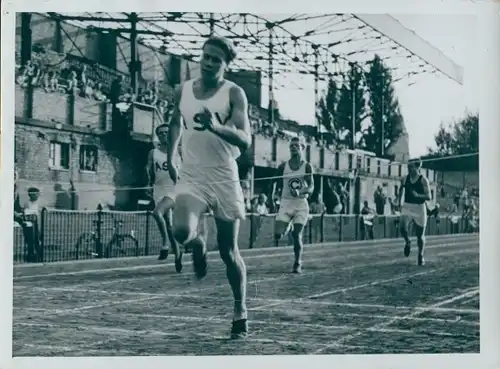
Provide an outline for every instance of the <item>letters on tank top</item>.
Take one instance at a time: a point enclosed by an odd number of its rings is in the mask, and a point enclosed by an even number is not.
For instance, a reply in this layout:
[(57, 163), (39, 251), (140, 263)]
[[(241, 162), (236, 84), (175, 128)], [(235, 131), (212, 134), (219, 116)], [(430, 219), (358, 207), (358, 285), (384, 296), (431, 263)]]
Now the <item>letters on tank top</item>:
[(167, 184), (171, 182), (170, 175), (168, 171), (168, 155), (160, 150), (158, 147), (153, 150), (153, 160), (155, 185)]
[(230, 91), (235, 84), (229, 81), (225, 81), (214, 95), (208, 99), (200, 100), (195, 97), (193, 89), (195, 80), (190, 80), (183, 84), (179, 109), (184, 122), (183, 145), (183, 166), (191, 170), (195, 168), (202, 168), (202, 170), (209, 168), (219, 168), (230, 169), (232, 172), (237, 169), (236, 160), (240, 154), (239, 148), (231, 144), (212, 132), (204, 128), (200, 121), (201, 114), (204, 108), (208, 109), (213, 115), (218, 117), (221, 123), (225, 124), (231, 116)]

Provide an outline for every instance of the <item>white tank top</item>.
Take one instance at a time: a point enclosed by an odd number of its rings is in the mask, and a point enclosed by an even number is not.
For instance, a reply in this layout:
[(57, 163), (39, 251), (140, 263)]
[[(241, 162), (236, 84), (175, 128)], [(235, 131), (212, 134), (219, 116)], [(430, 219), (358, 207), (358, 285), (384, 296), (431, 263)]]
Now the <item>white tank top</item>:
[(292, 190), (300, 190), (308, 186), (305, 180), (306, 172), (306, 162), (303, 162), (301, 166), (295, 171), (290, 168), (289, 161), (285, 165), (283, 176), (283, 187), (281, 199), (286, 200), (294, 200), (307, 201), (305, 195), (298, 197), (294, 197), (292, 194)]
[(162, 185), (167, 185), (172, 183), (168, 170), (168, 155), (157, 148), (154, 148), (153, 153), (153, 162), (155, 177), (155, 186)]
[(199, 100), (194, 96), (193, 87), (195, 78), (184, 83), (182, 90), (179, 108), (184, 124), (184, 131), (182, 140), (183, 154), (183, 168), (190, 173), (195, 173), (192, 171), (205, 171), (211, 169), (214, 171), (226, 176), (230, 173), (233, 178), (235, 172), (238, 179), (236, 159), (240, 156), (240, 152), (239, 148), (227, 142), (212, 132), (205, 130), (201, 130), (201, 125), (196, 122), (196, 115), (202, 111), (205, 106), (215, 116), (216, 112), (223, 123), (229, 118), (231, 113), (230, 98), (230, 90), (234, 85), (234, 83), (226, 80), (215, 94), (211, 98), (204, 100)]

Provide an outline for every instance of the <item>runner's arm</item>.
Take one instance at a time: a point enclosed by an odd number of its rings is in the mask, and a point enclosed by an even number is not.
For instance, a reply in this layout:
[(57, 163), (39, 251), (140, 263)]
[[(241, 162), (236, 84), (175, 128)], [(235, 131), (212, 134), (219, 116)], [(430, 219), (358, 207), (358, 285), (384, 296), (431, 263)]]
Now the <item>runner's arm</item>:
[(305, 172), (306, 172), (305, 179), (306, 184), (307, 182), (307, 187), (303, 188), (300, 192), (301, 195), (306, 195), (310, 196), (314, 191), (314, 182), (313, 169), (311, 164), (310, 163), (306, 163)]
[(248, 115), (248, 103), (246, 95), (242, 88), (238, 86), (233, 86), (230, 91), (231, 115), (228, 121), (232, 124), (228, 124), (221, 122), (212, 125), (213, 132), (229, 143), (240, 148), (241, 152), (246, 151), (252, 144), (251, 130)]
[(277, 192), (281, 192), (283, 187), (283, 180), (284, 170), (286, 163), (282, 163), (277, 169), (276, 175), (271, 181), (271, 186), (269, 198), (272, 203), (274, 202), (274, 197)]
[(154, 183), (155, 178), (154, 177), (155, 175), (153, 161), (153, 154), (154, 150), (150, 150), (148, 154), (147, 163), (145, 169), (147, 185), (148, 187), (152, 187)]
[(177, 86), (174, 92), (174, 108), (169, 124), (168, 152), (167, 152), (169, 163), (175, 163), (175, 157), (179, 152), (179, 145), (182, 135), (183, 131), (182, 118), (180, 113), (179, 106), (181, 96), (182, 86)]
[(406, 178), (401, 180), (400, 188), (399, 191), (396, 205), (399, 206), (403, 205), (402, 204), (402, 198), (403, 200), (405, 186)]
[(422, 176), (421, 179), (424, 193), (422, 194), (419, 193), (415, 194), (415, 197), (422, 200), (428, 201), (432, 200), (431, 199), (430, 185), (428, 180), (426, 177)]

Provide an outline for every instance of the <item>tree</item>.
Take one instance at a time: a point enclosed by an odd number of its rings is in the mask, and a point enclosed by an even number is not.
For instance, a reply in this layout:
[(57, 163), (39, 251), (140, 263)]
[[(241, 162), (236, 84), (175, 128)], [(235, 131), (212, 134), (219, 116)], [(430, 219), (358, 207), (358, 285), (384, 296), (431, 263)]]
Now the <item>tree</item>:
[(374, 59), (370, 63), (370, 69), (365, 74), (366, 85), (369, 96), (368, 100), (369, 114), (371, 122), (369, 126), (363, 133), (363, 138), (364, 148), (369, 151), (375, 152), (378, 156), (384, 156), (387, 148), (405, 132), (404, 120), (400, 111), (399, 102), (396, 96), (393, 84), (392, 75), (390, 70), (379, 56), (375, 55)]
[(316, 116), (319, 126), (319, 127), (323, 126), (329, 134), (325, 136), (327, 142), (331, 144), (338, 139), (338, 135), (337, 128), (335, 125), (335, 118), (334, 118), (337, 105), (338, 95), (338, 87), (336, 83), (333, 79), (330, 79), (328, 83), (327, 89), (325, 95), (319, 100), (317, 110)]
[[(340, 89), (340, 94), (336, 110), (335, 118), (337, 131), (343, 134), (345, 143), (352, 148), (353, 142), (353, 134), (355, 135), (361, 131), (362, 122), (367, 118), (365, 92), (363, 80), (363, 73), (357, 65), (351, 64), (345, 80)], [(354, 128), (353, 125), (353, 119), (354, 121)]]
[(479, 118), (478, 114), (467, 114), (465, 117), (451, 124), (447, 127), (441, 124), (439, 129), (435, 136), (435, 141), (436, 147), (428, 149), (429, 153), (437, 156), (452, 155), (458, 155), (479, 152)]
[(452, 137), (451, 130), (447, 129), (442, 123), (439, 129), (434, 138), (436, 145), (436, 149), (429, 148), (428, 151), (432, 154), (443, 155), (441, 156), (448, 155), (452, 155)]

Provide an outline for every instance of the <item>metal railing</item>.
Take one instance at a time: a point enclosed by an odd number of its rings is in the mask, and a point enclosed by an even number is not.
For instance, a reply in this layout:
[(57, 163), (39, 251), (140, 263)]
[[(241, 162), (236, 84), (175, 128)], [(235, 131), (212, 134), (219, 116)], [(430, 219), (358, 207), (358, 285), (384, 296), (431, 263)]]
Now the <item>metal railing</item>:
[[(77, 211), (43, 208), (37, 219), (31, 222), (34, 226), (30, 228), (22, 227), (16, 224), (14, 228), (14, 246), (13, 257), (15, 263), (32, 262), (48, 262), (89, 259), (93, 258), (134, 257), (158, 254), (161, 244), (161, 238), (151, 211), (137, 211), (133, 212), (111, 211), (101, 209), (93, 211)], [(399, 228), (399, 216), (374, 216), (372, 229), (368, 232), (364, 229), (363, 220), (360, 215), (324, 215), (312, 215), (304, 231), (304, 242), (309, 243), (336, 242), (361, 240), (369, 236), (378, 239), (400, 237)], [(262, 216), (250, 213), (241, 224), (239, 238), (240, 249), (274, 247), (274, 215)], [(470, 229), (468, 220), (459, 216), (448, 216), (440, 218), (429, 217), (426, 234), (433, 235), (455, 234), (476, 231)], [(207, 245), (210, 250), (217, 250), (215, 224), (211, 216), (207, 215), (208, 236)], [(289, 240), (285, 237), (280, 241), (280, 245), (287, 245)]]

